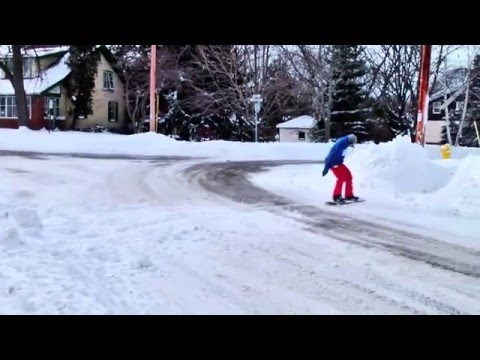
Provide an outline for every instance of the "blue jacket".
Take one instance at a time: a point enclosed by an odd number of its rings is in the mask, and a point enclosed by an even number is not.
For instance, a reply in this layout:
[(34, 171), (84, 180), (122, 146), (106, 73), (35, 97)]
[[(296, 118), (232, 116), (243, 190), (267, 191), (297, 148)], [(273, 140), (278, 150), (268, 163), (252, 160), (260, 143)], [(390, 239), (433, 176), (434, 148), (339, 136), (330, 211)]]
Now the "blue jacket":
[(338, 139), (330, 150), (325, 160), (324, 174), (326, 174), (329, 170), (332, 167), (343, 163), (346, 152), (346, 150), (350, 144), (347, 135)]

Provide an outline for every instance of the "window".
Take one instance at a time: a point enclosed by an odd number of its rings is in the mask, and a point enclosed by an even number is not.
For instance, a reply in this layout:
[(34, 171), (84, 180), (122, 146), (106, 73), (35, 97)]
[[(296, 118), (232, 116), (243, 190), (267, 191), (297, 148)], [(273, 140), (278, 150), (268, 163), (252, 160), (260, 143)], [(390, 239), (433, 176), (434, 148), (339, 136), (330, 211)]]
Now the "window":
[(456, 104), (455, 113), (459, 113), (463, 111), (464, 103), (463, 101), (457, 101)]
[[(0, 96), (0, 118), (17, 118), (17, 111), (15, 99), (15, 96)], [(27, 97), (27, 105), (30, 117), (31, 117), (31, 97)]]
[(32, 78), (36, 77), (36, 66), (37, 64), (35, 59), (33, 58), (24, 58), (23, 61), (23, 77), (26, 78)]
[(114, 90), (113, 76), (113, 72), (111, 71), (104, 71), (103, 74), (103, 88), (107, 90)]
[(118, 120), (118, 102), (114, 101), (109, 101), (108, 104), (108, 121), (113, 122), (117, 122)]
[(434, 102), (433, 105), (433, 114), (441, 114), (441, 107), (442, 103), (440, 102)]
[[(23, 61), (23, 77), (26, 78), (35, 78), (37, 75), (37, 61), (33, 58), (24, 58)], [(8, 69), (12, 74), (13, 72), (13, 59), (6, 59), (2, 60), (5, 61)], [(6, 75), (4, 71), (0, 69), (0, 79), (6, 79)]]
[(304, 141), (306, 136), (306, 133), (303, 131), (299, 131), (298, 134), (298, 140), (300, 140)]
[[(49, 116), (52, 115), (57, 118), (60, 114), (59, 108), (60, 104), (60, 98), (58, 97), (45, 97), (44, 100), (44, 110), (45, 116)], [(49, 107), (49, 103), (51, 99), (53, 102), (53, 107), (52, 111)]]
[[(13, 59), (2, 59), (3, 62), (5, 62), (7, 68), (12, 74), (13, 72)], [(1, 70), (0, 68), (0, 78), (2, 79), (6, 79), (6, 75), (2, 68)]]

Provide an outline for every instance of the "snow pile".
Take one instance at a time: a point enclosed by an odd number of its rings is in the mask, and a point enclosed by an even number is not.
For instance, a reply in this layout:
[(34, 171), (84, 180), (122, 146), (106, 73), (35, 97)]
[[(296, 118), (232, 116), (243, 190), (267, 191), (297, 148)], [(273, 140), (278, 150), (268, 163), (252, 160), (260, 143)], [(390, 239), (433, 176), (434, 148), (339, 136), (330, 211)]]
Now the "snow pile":
[(46, 130), (36, 131), (23, 127), (17, 130), (11, 129), (0, 129), (0, 150), (29, 151), (48, 153), (72, 153), (105, 154), (140, 155), (149, 156), (177, 156), (200, 157), (236, 160), (255, 159), (290, 159), (323, 160), (331, 145), (316, 143), (264, 143), (217, 141), (195, 142), (178, 141), (162, 134), (150, 133), (145, 133), (133, 135), (122, 135), (107, 133), (67, 132), (55, 131), (50, 133)]
[(21, 238), (17, 226), (11, 222), (9, 218), (7, 213), (0, 215), (0, 250), (6, 248), (17, 247), (22, 245)]
[[(466, 147), (460, 147), (450, 146), (451, 154), (451, 159), (462, 159), (471, 154), (480, 155), (480, 148)], [(426, 145), (425, 148), (427, 151), (430, 159), (442, 159), (441, 150), (441, 145)]]
[(475, 217), (480, 217), (480, 155), (468, 155), (467, 157), (459, 161), (454, 169), (454, 172), (447, 185), (431, 196), (426, 197), (427, 203), (439, 209), (443, 209), (455, 215)]
[(27, 238), (32, 239), (41, 239), (42, 237), (43, 224), (37, 211), (32, 209), (23, 208), (19, 208), (11, 210), (2, 209), (0, 215), (0, 247), (15, 247), (24, 245)]
[(448, 169), (435, 163), (429, 159), (427, 151), (422, 147), (412, 143), (408, 137), (398, 137), (391, 142), (379, 145), (372, 145), (355, 150), (352, 155), (346, 158), (346, 162), (354, 175), (355, 183), (358, 188), (384, 192), (395, 195), (414, 193), (427, 193), (435, 191), (447, 184), (449, 177)]
[(450, 160), (431, 160), (431, 152), (427, 149), (412, 143), (408, 137), (394, 139), (394, 141), (376, 146), (373, 145), (355, 150), (351, 156), (347, 157), (346, 161), (354, 176), (354, 186), (369, 196), (380, 195), (386, 201), (396, 200), (397, 204), (424, 209), (438, 213), (467, 216), (480, 216), (480, 155), (475, 154), (476, 149), (454, 148), (455, 158)]
[(159, 134), (147, 133), (131, 136), (126, 136), (109, 133), (63, 132), (59, 131), (49, 132), (46, 130), (34, 131), (25, 127), (21, 127), (17, 130), (13, 129), (0, 129), (0, 146), (1, 150), (28, 151), (58, 153), (100, 153), (107, 154), (112, 153), (139, 154), (151, 152), (152, 145), (159, 147), (165, 146), (165, 143), (175, 143), (175, 140), (166, 136)]

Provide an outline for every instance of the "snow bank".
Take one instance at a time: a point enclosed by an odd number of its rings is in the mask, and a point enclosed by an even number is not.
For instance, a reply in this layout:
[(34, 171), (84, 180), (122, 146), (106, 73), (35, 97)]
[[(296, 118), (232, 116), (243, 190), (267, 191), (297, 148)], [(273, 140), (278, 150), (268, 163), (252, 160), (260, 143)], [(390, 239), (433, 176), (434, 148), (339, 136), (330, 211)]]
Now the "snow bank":
[(427, 151), (422, 147), (412, 143), (408, 137), (400, 137), (395, 139), (391, 142), (379, 145), (372, 145), (358, 149), (346, 160), (355, 177), (356, 186), (362, 189), (369, 189), (375, 191), (387, 192), (396, 195), (411, 193), (425, 193), (434, 191), (446, 185), (449, 175), (448, 169), (435, 163), (429, 159)]
[(17, 130), (9, 129), (0, 129), (0, 149), (5, 150), (62, 153), (115, 154), (161, 156), (180, 156), (203, 157), (235, 160), (256, 159), (294, 159), (323, 160), (331, 145), (324, 144), (302, 143), (247, 143), (223, 141), (193, 142), (178, 141), (161, 134), (147, 133), (132, 135), (120, 135), (108, 133), (64, 132), (57, 131), (49, 133), (45, 130), (39, 131), (33, 131), (27, 128), (21, 128)]
[(420, 208), (439, 213), (475, 217), (480, 216), (480, 153), (476, 154), (478, 149), (454, 148), (455, 158), (448, 160), (432, 160), (430, 150), (411, 143), (407, 137), (396, 139), (389, 143), (357, 149), (346, 161), (355, 177), (355, 187), (371, 194), (379, 193), (387, 201), (394, 199), (399, 204)]
[(64, 153), (71, 153), (75, 152), (84, 153), (123, 153), (127, 154), (134, 153), (148, 153), (152, 151), (152, 145), (156, 145), (158, 149), (169, 143), (177, 142), (175, 140), (160, 134), (154, 134), (148, 133), (132, 136), (125, 136), (109, 133), (64, 132), (59, 131), (49, 132), (46, 130), (34, 131), (22, 126), (19, 130), (11, 129), (0, 129), (0, 148), (4, 150), (32, 151), (39, 152)]
[(0, 205), (0, 250), (5, 247), (17, 247), (25, 244), (27, 239), (33, 238), (38, 239), (42, 238), (43, 225), (40, 216), (36, 210), (22, 207), (14, 208), (10, 206)]
[(23, 243), (20, 236), (18, 226), (9, 219), (8, 214), (2, 214), (0, 217), (0, 251), (3, 251), (5, 248), (9, 248), (21, 246)]
[[(458, 159), (441, 160), (439, 155), (433, 156), (431, 149), (413, 144), (406, 138), (398, 138), (391, 142), (377, 145), (370, 144), (348, 149), (345, 163), (351, 169), (354, 179), (354, 191), (356, 195), (368, 199), (363, 205), (344, 208), (340, 210), (357, 217), (369, 219), (372, 217), (389, 221), (395, 224), (409, 224), (426, 229), (427, 234), (437, 233), (447, 241), (478, 248), (477, 228), (480, 221), (480, 155), (474, 154), (476, 149), (467, 149), (457, 152)], [(272, 168), (268, 171), (250, 175), (250, 180), (261, 187), (297, 202), (321, 207), (325, 201), (331, 199), (336, 179), (332, 172), (322, 177), (323, 165), (290, 165)]]
[[(457, 147), (451, 146), (451, 159), (462, 159), (471, 154), (480, 155), (480, 148), (464, 147)], [(442, 159), (441, 152), (441, 145), (426, 145), (425, 148), (427, 152), (430, 159)]]
[[(55, 131), (50, 133), (46, 130), (36, 131), (23, 127), (17, 130), (11, 129), (0, 129), (0, 150), (27, 151), (58, 153), (118, 154), (154, 156), (178, 156), (203, 157), (230, 160), (268, 160), (286, 159), (311, 160), (323, 160), (333, 144), (313, 143), (262, 143), (218, 141), (196, 142), (177, 141), (161, 134), (147, 133), (132, 135), (121, 135), (108, 133), (65, 132)], [(378, 145), (370, 144), (358, 144), (354, 151), (384, 148), (388, 149), (401, 143), (404, 147), (398, 151), (404, 151), (410, 140), (406, 137), (395, 140), (391, 143)], [(461, 159), (472, 153), (480, 155), (480, 148), (452, 148), (452, 159)], [(433, 159), (441, 159), (440, 146), (429, 145), (424, 148), (428, 158)]]
[(452, 175), (446, 185), (434, 194), (430, 194), (423, 199), (425, 205), (429, 205), (430, 208), (435, 207), (438, 209), (442, 209), (456, 215), (474, 217), (480, 217), (480, 155), (473, 155), (471, 154), (456, 163), (456, 166), (452, 166)]

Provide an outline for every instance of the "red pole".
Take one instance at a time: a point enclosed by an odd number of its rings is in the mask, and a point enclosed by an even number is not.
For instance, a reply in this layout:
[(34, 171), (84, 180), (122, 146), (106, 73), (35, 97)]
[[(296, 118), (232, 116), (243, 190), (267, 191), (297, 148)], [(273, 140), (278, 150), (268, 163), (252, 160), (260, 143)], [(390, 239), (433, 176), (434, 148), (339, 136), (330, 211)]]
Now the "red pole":
[(418, 110), (416, 130), (416, 143), (421, 144), (423, 147), (425, 144), (425, 135), (426, 125), (428, 114), (428, 103), (429, 79), (431, 56), (431, 45), (422, 45), (421, 58), (420, 78), (419, 89), (419, 93)]
[(151, 45), (151, 53), (150, 76), (150, 132), (156, 132), (156, 125), (157, 121), (155, 113), (156, 87), (156, 45)]

